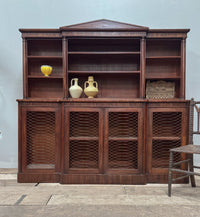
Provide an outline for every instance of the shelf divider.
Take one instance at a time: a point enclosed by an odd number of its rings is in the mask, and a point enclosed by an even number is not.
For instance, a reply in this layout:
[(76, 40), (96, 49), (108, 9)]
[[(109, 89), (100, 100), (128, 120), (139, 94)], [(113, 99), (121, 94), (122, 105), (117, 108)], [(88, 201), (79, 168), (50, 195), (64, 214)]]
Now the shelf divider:
[(112, 141), (110, 140), (115, 141), (138, 141), (138, 137), (108, 137), (108, 140)]
[(99, 140), (99, 137), (87, 137), (83, 136), (85, 137), (81, 136), (80, 137), (78, 136), (76, 137), (69, 137), (69, 140), (72, 141), (81, 141), (79, 140), (84, 141), (97, 140)]

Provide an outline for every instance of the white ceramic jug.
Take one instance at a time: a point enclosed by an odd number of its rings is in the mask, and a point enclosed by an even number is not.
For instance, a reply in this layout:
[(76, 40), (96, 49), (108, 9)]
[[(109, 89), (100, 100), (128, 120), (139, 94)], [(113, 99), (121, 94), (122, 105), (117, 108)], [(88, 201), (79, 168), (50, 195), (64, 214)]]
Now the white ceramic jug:
[(78, 84), (78, 78), (73, 78), (71, 81), (71, 87), (69, 89), (70, 94), (72, 98), (80, 98), (81, 95), (83, 90)]

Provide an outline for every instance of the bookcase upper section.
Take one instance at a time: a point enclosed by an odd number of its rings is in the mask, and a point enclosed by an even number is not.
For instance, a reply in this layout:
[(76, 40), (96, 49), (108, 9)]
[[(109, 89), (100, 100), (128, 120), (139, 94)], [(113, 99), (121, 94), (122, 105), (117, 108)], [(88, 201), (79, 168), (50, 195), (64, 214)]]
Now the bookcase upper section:
[[(69, 92), (70, 82), (73, 78), (79, 78), (79, 83), (82, 87), (89, 76), (94, 76), (99, 86), (99, 92), (96, 98), (115, 98), (124, 99), (145, 98), (147, 83), (164, 80), (165, 82), (174, 82), (174, 98), (185, 99), (185, 56), (186, 40), (189, 29), (150, 29), (147, 27), (124, 23), (103, 19), (79, 24), (60, 27), (59, 29), (20, 29), (23, 40), (23, 94), (24, 98), (36, 98), (45, 99), (49, 98), (62, 99), (70, 98)], [(52, 76), (46, 77), (42, 75), (40, 69), (41, 65), (49, 65), (53, 67)], [(84, 94), (80, 98), (87, 98)]]

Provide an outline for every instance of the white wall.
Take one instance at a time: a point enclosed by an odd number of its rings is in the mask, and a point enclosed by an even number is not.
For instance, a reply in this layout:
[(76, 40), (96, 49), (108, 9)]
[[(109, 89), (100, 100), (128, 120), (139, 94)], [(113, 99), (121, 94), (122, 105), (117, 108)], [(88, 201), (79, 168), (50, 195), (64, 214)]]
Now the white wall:
[(188, 34), (187, 47), (187, 72), (186, 93), (187, 99), (193, 97), (197, 100), (200, 100), (200, 30), (199, 26), (200, 16), (200, 0), (106, 0), (23, 0), (0, 0), (0, 129), (2, 132), (2, 138), (0, 138), (0, 168), (17, 167), (17, 147), (18, 141), (17, 137), (18, 131), (17, 114), (17, 107), (16, 98), (22, 98), (22, 43), (20, 34), (18, 31), (19, 28), (57, 28), (62, 26), (85, 22), (103, 18), (145, 26), (152, 28), (190, 28), (191, 32)]

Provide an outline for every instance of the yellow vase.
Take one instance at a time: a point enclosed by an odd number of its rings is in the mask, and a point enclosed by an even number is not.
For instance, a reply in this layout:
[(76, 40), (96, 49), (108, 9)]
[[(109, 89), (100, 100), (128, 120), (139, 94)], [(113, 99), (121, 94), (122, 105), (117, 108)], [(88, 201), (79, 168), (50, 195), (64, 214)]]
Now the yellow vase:
[(93, 98), (97, 95), (98, 91), (98, 85), (96, 81), (95, 82), (93, 76), (89, 76), (88, 79), (89, 80), (84, 83), (84, 92), (88, 97), (89, 98)]
[(51, 66), (47, 65), (42, 65), (41, 67), (41, 71), (44, 75), (45, 76), (49, 76), (51, 73), (53, 68)]

